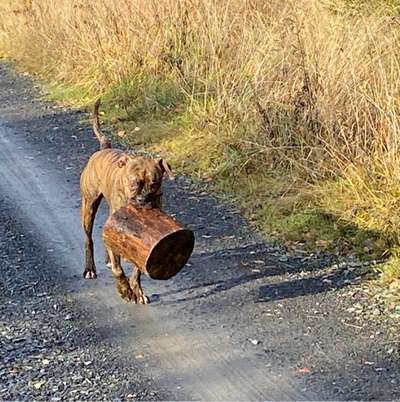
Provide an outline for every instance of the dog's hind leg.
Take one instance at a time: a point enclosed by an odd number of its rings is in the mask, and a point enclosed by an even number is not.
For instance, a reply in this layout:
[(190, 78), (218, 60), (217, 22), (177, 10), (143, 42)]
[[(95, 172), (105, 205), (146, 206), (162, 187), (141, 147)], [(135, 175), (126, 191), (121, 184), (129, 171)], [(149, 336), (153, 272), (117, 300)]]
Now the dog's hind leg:
[(107, 248), (108, 254), (110, 258), (111, 266), (112, 273), (115, 278), (117, 282), (117, 288), (118, 292), (122, 298), (128, 301), (135, 301), (133, 293), (128, 280), (122, 268), (120, 260), (120, 256), (115, 253), (109, 248)]
[(102, 194), (98, 194), (94, 197), (90, 197), (82, 196), (82, 220), (84, 231), (86, 236), (85, 245), (85, 266), (83, 276), (86, 279), (95, 279), (97, 276), (96, 272), (96, 268), (94, 260), (94, 251), (93, 240), (92, 236), (94, 219), (99, 206), (101, 201), (103, 197)]
[(130, 280), (130, 285), (132, 290), (134, 294), (135, 301), (136, 303), (145, 304), (149, 304), (150, 302), (149, 298), (145, 295), (143, 290), (141, 286), (141, 271), (135, 266), (134, 265), (134, 270), (132, 276)]

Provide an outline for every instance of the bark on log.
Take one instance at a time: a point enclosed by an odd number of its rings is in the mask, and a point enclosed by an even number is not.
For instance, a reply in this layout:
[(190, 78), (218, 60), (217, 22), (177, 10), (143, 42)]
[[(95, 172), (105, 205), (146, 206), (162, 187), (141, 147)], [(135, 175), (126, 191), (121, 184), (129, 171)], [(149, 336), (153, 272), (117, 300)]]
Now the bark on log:
[(185, 228), (176, 220), (158, 209), (139, 208), (131, 203), (117, 211), (109, 218), (104, 227), (103, 238), (107, 246), (126, 259), (132, 262), (144, 273), (155, 279), (168, 279), (177, 274), (184, 266), (192, 253), (194, 245), (194, 236), (193, 232)]

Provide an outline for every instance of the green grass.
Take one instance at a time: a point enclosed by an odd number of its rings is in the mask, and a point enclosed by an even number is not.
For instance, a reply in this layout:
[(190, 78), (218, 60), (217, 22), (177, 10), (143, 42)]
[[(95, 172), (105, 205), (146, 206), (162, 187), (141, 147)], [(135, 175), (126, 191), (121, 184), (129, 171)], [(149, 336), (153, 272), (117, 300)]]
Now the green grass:
[(356, 254), (360, 259), (382, 258), (393, 245), (384, 233), (364, 229), (351, 222), (343, 220), (321, 209), (313, 197), (312, 190), (304, 183), (296, 183), (293, 178), (281, 175), (247, 175), (243, 174), (235, 177), (216, 177), (209, 186), (219, 193), (227, 195), (229, 200), (240, 206), (244, 214), (254, 226), (269, 237), (284, 243), (289, 246), (294, 245), (311, 250), (327, 250), (335, 252)]
[(88, 95), (87, 91), (80, 87), (67, 84), (58, 84), (54, 83), (46, 86), (45, 85), (46, 99), (57, 102), (62, 104), (66, 104), (70, 105), (79, 106), (89, 105), (93, 101), (92, 97)]
[(380, 265), (378, 269), (380, 273), (380, 280), (382, 284), (387, 285), (397, 281), (397, 285), (400, 285), (400, 250), (397, 250), (392, 253), (395, 254), (384, 263)]
[[(147, 77), (136, 76), (112, 87), (101, 96), (102, 102), (100, 110), (103, 122), (112, 129), (117, 141), (128, 146), (137, 146), (138, 144), (149, 147), (153, 144), (157, 144), (173, 135), (177, 129), (185, 126), (185, 112), (186, 108), (185, 99), (172, 82), (160, 81)], [(90, 91), (81, 86), (75, 86), (68, 84), (51, 84), (46, 86), (46, 99), (60, 103), (83, 107), (90, 111), (95, 100)]]
[(121, 120), (136, 121), (141, 121), (149, 119), (154, 120), (168, 120), (178, 112), (184, 103), (184, 99), (180, 91), (173, 82), (169, 82), (164, 80), (158, 80), (153, 77), (137, 76), (125, 80), (120, 84), (111, 88), (103, 97), (104, 103), (107, 106), (105, 110), (111, 118), (116, 117)]

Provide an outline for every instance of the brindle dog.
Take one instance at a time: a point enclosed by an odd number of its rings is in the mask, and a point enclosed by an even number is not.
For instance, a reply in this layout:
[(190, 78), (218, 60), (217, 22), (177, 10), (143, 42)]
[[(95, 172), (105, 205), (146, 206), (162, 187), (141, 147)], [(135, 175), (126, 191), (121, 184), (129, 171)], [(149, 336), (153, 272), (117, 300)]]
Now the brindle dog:
[[(100, 143), (100, 150), (92, 155), (82, 173), (80, 182), (82, 198), (82, 222), (86, 237), (85, 247), (86, 261), (83, 275), (85, 279), (93, 279), (97, 278), (94, 255), (92, 234), (94, 219), (101, 201), (104, 197), (109, 206), (110, 215), (123, 206), (131, 202), (143, 207), (151, 207), (162, 208), (162, 193), (161, 189), (164, 173), (173, 178), (170, 166), (162, 159), (153, 159), (135, 156), (111, 147), (111, 143), (100, 129), (99, 113), (100, 99), (95, 103), (93, 115), (93, 130)], [(136, 266), (129, 282), (120, 263), (121, 258), (112, 249), (106, 249), (106, 264), (111, 263), (112, 272), (117, 281), (117, 288), (122, 298), (135, 303), (148, 304), (149, 300), (142, 290), (140, 279), (141, 273)]]

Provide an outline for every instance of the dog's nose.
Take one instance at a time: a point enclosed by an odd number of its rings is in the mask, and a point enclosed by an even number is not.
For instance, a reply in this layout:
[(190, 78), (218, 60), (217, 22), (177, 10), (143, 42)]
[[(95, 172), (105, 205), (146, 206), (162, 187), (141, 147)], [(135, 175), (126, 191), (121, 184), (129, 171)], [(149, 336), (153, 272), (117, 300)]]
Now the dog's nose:
[(154, 194), (150, 193), (148, 195), (147, 193), (144, 199), (144, 202), (147, 203), (152, 203), (154, 200)]

